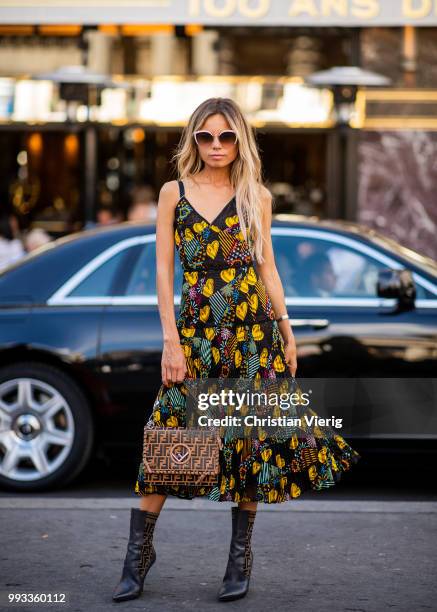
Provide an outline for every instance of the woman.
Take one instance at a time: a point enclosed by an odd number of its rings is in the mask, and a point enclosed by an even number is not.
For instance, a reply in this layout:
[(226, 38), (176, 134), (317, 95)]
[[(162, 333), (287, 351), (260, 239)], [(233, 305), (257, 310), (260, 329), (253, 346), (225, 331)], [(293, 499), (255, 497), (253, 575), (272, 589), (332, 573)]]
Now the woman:
[[(159, 195), (156, 233), (158, 302), (164, 338), (162, 361), (162, 384), (155, 402), (152, 419), (156, 426), (186, 426), (185, 415), (178, 401), (184, 395), (179, 390), (185, 379), (242, 377), (259, 379), (294, 376), (297, 368), (296, 345), (286, 310), (283, 288), (275, 264), (270, 231), (273, 199), (261, 180), (261, 163), (252, 129), (236, 104), (229, 98), (212, 98), (203, 102), (192, 114), (184, 130), (176, 157), (180, 180), (164, 183)], [(121, 579), (113, 594), (115, 602), (135, 598), (141, 594), (145, 576), (157, 557), (152, 541), (154, 527), (167, 495), (188, 499), (201, 495), (213, 501), (234, 501), (239, 505), (232, 507), (232, 536), (227, 567), (218, 597), (221, 602), (243, 597), (247, 593), (253, 559), (251, 536), (258, 502), (278, 503), (298, 497), (307, 488), (320, 489), (331, 485), (359, 456), (339, 435), (337, 441), (322, 439), (314, 450), (306, 441), (294, 437), (278, 443), (268, 438), (225, 440), (220, 455), (221, 470), (217, 486), (194, 488), (146, 484), (141, 463), (135, 490), (141, 496), (140, 509), (131, 508), (130, 537)], [(184, 273), (180, 314), (176, 321), (173, 307), (174, 243), (178, 250)]]

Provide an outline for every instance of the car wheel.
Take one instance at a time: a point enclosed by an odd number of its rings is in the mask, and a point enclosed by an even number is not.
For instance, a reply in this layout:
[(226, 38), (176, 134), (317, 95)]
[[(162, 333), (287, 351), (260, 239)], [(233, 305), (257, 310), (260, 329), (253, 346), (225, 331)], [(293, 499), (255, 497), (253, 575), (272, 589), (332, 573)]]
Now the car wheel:
[(88, 461), (93, 446), (93, 421), (88, 401), (83, 393), (73, 380), (63, 372), (55, 367), (39, 363), (28, 362), (0, 368), (0, 486), (14, 491), (36, 491), (66, 484), (76, 477)]

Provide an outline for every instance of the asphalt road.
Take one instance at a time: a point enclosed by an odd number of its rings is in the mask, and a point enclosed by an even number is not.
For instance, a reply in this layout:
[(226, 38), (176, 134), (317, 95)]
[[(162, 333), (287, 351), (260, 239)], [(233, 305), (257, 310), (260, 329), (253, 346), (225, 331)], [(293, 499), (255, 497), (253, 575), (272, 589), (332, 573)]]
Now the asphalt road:
[[(2, 610), (61, 610), (103, 612), (110, 610), (174, 611), (187, 610), (223, 610), (223, 603), (214, 600), (225, 570), (230, 532), (230, 503), (168, 501), (157, 523), (154, 540), (157, 553), (157, 561), (146, 578), (145, 590), (139, 599), (119, 604), (112, 602), (111, 593), (119, 578), (127, 541), (129, 510), (133, 498), (42, 498), (30, 500), (3, 497), (0, 509), (2, 530), (1, 567)], [(436, 610), (437, 586), (435, 579), (437, 520), (437, 502), (349, 501), (305, 501), (301, 499), (288, 503), (286, 508), (260, 508), (253, 533), (254, 566), (249, 593), (245, 599), (226, 604), (233, 609), (256, 611), (273, 610), (382, 612), (386, 610)], [(62, 605), (6, 604), (6, 594), (15, 592), (65, 593), (66, 603)]]
[[(0, 610), (7, 612), (15, 610), (66, 610), (78, 612), (136, 611), (223, 610), (224, 604), (215, 600), (226, 566), (231, 527), (230, 504), (200, 500), (186, 501), (169, 497), (158, 520), (154, 538), (158, 559), (146, 578), (145, 591), (139, 599), (119, 604), (112, 601), (112, 591), (119, 579), (127, 544), (130, 508), (138, 505), (138, 498), (133, 492), (136, 470), (135, 462), (125, 465), (95, 461), (75, 483), (56, 491), (32, 494), (0, 493)], [(271, 608), (276, 611), (371, 612), (437, 610), (437, 584), (435, 577), (437, 554), (437, 498), (432, 460), (424, 461), (407, 471), (395, 460), (382, 461), (371, 456), (333, 488), (322, 492), (308, 492), (293, 501), (277, 505), (259, 504), (253, 535), (254, 562), (250, 590), (246, 598), (226, 604), (229, 609), (259, 611)], [(7, 594), (24, 593), (65, 593), (66, 603), (42, 604), (7, 603)]]

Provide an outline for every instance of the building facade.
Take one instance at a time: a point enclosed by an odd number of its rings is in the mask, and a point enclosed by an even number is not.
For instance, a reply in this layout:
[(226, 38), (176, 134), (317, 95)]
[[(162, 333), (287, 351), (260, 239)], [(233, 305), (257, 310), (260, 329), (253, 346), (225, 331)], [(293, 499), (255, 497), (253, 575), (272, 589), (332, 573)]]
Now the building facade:
[[(230, 96), (240, 103), (255, 129), (264, 165), (264, 178), (275, 198), (275, 210), (355, 220), (389, 235), (404, 245), (436, 258), (437, 205), (435, 201), (437, 130), (437, 3), (430, 0), (299, 0), (279, 2), (263, 0), (105, 1), (71, 2), (71, 6), (51, 0), (13, 4), (0, 0), (0, 96), (1, 198), (15, 207), (26, 223), (40, 224), (56, 234), (77, 229), (94, 218), (98, 205), (107, 204), (125, 213), (136, 191), (146, 184), (157, 192), (164, 181), (175, 177), (170, 161), (185, 121), (197, 103), (212, 95)], [(314, 72), (340, 66), (356, 66), (390, 78), (390, 85), (382, 88), (360, 87), (347, 128), (339, 129), (333, 116), (334, 98), (330, 89), (309, 87), (305, 79)], [(67, 85), (40, 76), (73, 65), (82, 66), (96, 74), (108, 74), (113, 81), (106, 87)]]

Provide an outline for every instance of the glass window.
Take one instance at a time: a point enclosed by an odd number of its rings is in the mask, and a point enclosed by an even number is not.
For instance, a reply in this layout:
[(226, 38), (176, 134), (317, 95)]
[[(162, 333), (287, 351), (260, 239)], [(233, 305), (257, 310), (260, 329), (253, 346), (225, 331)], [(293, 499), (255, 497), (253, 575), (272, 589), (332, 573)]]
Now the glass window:
[(109, 296), (113, 295), (112, 289), (116, 280), (117, 274), (127, 254), (130, 249), (124, 249), (106, 261), (90, 274), (67, 295), (73, 297), (96, 297)]
[[(156, 244), (154, 242), (145, 244), (142, 252), (135, 265), (126, 288), (126, 295), (137, 296), (155, 296), (157, 292), (156, 287)], [(174, 284), (174, 290), (175, 296), (180, 295), (182, 284), (182, 268), (176, 252), (175, 255), (175, 262), (174, 267), (175, 271)]]
[(417, 299), (427, 299), (436, 300), (437, 298), (437, 294), (433, 293), (427, 289), (424, 288), (416, 283), (416, 295)]
[(376, 287), (378, 271), (388, 267), (371, 257), (344, 245), (326, 240), (301, 236), (273, 236), (274, 251), (278, 271), (284, 286), (285, 296), (290, 297), (294, 296), (303, 297), (377, 297)]

